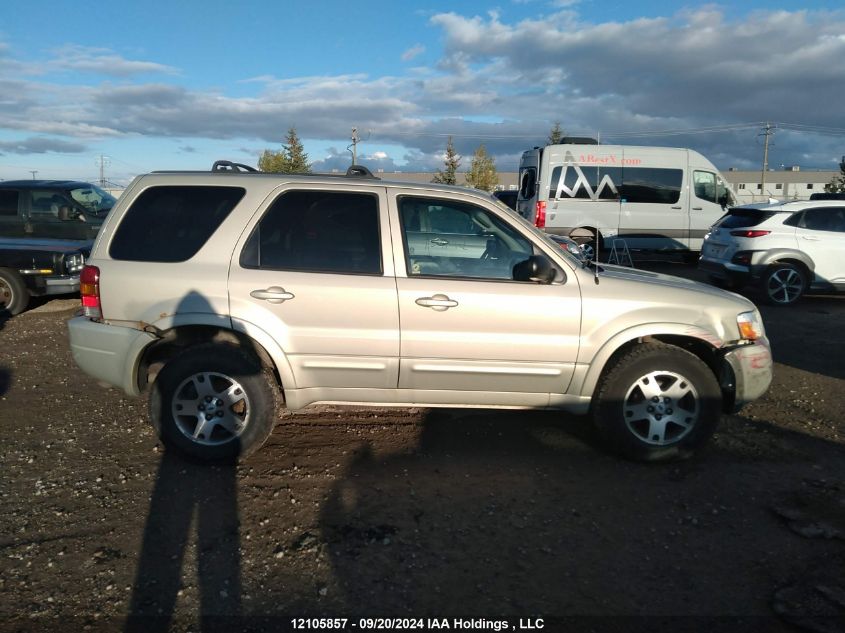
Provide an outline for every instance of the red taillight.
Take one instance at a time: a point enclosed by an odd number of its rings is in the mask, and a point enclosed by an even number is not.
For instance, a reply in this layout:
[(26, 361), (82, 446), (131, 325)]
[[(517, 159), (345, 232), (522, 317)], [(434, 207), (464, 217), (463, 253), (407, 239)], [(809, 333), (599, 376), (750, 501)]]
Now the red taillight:
[(772, 231), (762, 230), (736, 230), (730, 232), (731, 235), (739, 237), (752, 238), (768, 235)]
[(84, 316), (92, 318), (102, 318), (100, 299), (100, 291), (99, 287), (100, 271), (96, 266), (88, 265), (84, 266), (80, 275), (80, 291)]
[(536, 207), (535, 226), (539, 228), (544, 228), (546, 224), (546, 201), (536, 201)]

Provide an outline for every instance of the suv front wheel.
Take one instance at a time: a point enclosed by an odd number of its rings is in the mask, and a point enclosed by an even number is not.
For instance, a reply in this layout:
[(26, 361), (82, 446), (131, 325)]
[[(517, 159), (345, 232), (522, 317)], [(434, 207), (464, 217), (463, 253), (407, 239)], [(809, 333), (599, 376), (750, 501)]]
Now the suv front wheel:
[(713, 372), (696, 356), (678, 347), (655, 343), (645, 343), (637, 346), (623, 354), (603, 378), (593, 402), (592, 413), (594, 423), (599, 433), (610, 449), (628, 458), (643, 461), (660, 461), (689, 457), (713, 434), (721, 415), (721, 391)]
[(259, 449), (272, 432), (276, 417), (276, 387), (257, 359), (232, 345), (205, 344), (184, 351), (165, 365), (153, 383), (150, 399), (150, 414), (153, 424), (166, 446), (204, 461), (228, 461), (247, 456)]

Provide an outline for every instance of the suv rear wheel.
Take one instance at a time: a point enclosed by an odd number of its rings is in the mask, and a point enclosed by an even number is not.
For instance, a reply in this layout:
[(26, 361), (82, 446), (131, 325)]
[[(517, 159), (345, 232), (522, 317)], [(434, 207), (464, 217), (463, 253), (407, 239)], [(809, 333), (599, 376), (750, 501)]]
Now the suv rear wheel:
[(643, 461), (661, 461), (688, 457), (713, 434), (721, 415), (721, 391), (713, 372), (696, 356), (682, 349), (669, 345), (649, 343), (639, 345), (625, 353), (603, 378), (593, 402), (592, 415), (595, 426), (610, 449), (628, 458)]
[(776, 263), (768, 268), (762, 277), (762, 287), (767, 303), (784, 306), (793, 304), (799, 300), (807, 287), (807, 276), (801, 268), (795, 265), (787, 263)]
[(272, 431), (276, 418), (276, 387), (258, 360), (236, 347), (228, 345), (206, 344), (187, 350), (166, 364), (153, 384), (150, 399), (150, 414), (153, 424), (166, 445), (190, 456), (206, 461), (226, 461), (248, 456), (260, 448)]

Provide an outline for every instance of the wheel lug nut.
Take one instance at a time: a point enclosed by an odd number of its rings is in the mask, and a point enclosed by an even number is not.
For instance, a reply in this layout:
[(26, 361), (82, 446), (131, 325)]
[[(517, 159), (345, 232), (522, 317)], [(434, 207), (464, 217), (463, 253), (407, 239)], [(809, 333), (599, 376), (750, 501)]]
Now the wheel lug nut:
[(658, 421), (662, 419), (662, 415), (658, 414), (655, 417)]
[(654, 411), (654, 407), (650, 406), (648, 406), (647, 409), (647, 411), (651, 413), (652, 412)]
[(200, 411), (204, 411), (205, 409), (206, 408), (202, 405), (198, 405), (198, 410)]
[(206, 420), (210, 420), (213, 419), (214, 416), (211, 414), (207, 414), (206, 416)]
[(205, 398), (205, 402), (210, 403), (212, 401), (212, 397), (210, 396), (206, 396)]
[(671, 415), (673, 412), (674, 411), (670, 408), (666, 410), (666, 413)]
[(659, 402), (659, 397), (655, 396), (651, 398), (651, 400), (656, 403)]
[(217, 417), (221, 417), (222, 418), (224, 414), (223, 411), (218, 411), (217, 413)]

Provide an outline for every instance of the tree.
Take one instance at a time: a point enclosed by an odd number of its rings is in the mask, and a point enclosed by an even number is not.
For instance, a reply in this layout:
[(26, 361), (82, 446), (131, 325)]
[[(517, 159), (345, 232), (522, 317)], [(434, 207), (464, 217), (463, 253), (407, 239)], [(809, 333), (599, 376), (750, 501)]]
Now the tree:
[(457, 170), (460, 165), (460, 157), (456, 152), (454, 148), (452, 136), (448, 136), (445, 161), (445, 171), (439, 170), (432, 180), (435, 183), (452, 185), (456, 185), (456, 176)]
[(258, 166), (261, 171), (277, 173), (311, 173), (311, 165), (308, 161), (308, 157), (294, 127), (291, 127), (288, 131), (285, 141), (280, 152), (274, 152), (270, 150), (265, 150), (259, 159)]
[(845, 156), (843, 156), (840, 166), (841, 171), (839, 175), (834, 177), (825, 187), (825, 192), (836, 193), (845, 193)]
[(493, 158), (487, 154), (485, 146), (482, 144), (475, 152), (472, 159), (470, 169), (466, 176), (467, 183), (472, 187), (486, 191), (491, 192), (498, 183), (498, 175)]
[(550, 132), (548, 139), (548, 144), (559, 144), (564, 137), (565, 133), (562, 129), (559, 122), (555, 122)]

